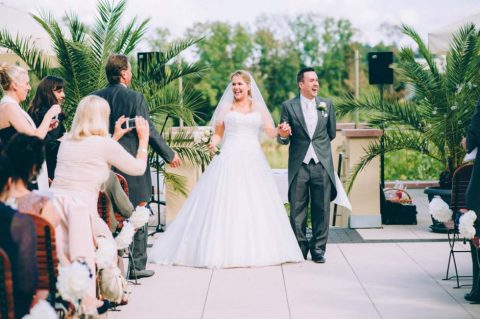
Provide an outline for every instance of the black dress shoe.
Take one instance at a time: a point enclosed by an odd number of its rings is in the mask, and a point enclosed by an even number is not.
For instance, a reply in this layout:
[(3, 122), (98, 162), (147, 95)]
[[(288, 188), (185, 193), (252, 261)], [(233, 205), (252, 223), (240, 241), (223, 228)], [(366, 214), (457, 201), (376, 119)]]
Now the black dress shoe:
[(474, 301), (475, 297), (475, 293), (471, 291), (472, 292), (467, 293), (464, 295), (464, 299), (468, 301)]
[(319, 256), (321, 257), (312, 258), (312, 261), (316, 263), (324, 263), (326, 262), (326, 258), (323, 256)]
[(129, 278), (127, 278), (131, 280), (135, 279), (139, 279), (142, 278), (149, 277), (153, 276), (155, 273), (153, 270), (145, 269), (141, 270), (132, 270), (129, 275)]
[(110, 306), (110, 302), (107, 300), (103, 300), (103, 302), (102, 306), (101, 306), (97, 308), (97, 312), (99, 315), (103, 314), (107, 312)]

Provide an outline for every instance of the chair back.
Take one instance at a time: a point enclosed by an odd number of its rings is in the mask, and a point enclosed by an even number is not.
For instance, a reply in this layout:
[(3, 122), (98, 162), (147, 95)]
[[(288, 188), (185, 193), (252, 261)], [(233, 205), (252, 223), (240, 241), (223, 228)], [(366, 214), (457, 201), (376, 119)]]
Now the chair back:
[(457, 168), (454, 173), (452, 177), (452, 193), (450, 206), (453, 211), (457, 212), (461, 209), (467, 209), (466, 200), (466, 191), (469, 184), (470, 180), (473, 170), (473, 163), (467, 163)]
[(14, 311), (13, 288), (12, 275), (10, 262), (8, 256), (3, 249), (0, 249), (0, 318), (10, 319), (14, 319)]
[(129, 196), (129, 190), (128, 183), (124, 176), (121, 175), (117, 173), (115, 173), (115, 174), (121, 185), (126, 195)]
[(111, 225), (111, 222), (109, 217), (110, 215), (110, 210), (112, 206), (111, 201), (107, 193), (101, 191), (100, 193), (99, 191), (99, 195), (97, 203), (97, 210), (100, 217), (107, 225), (110, 229)]
[(33, 219), (36, 227), (37, 241), (37, 257), (38, 273), (39, 279), (37, 289), (40, 290), (49, 290), (49, 302), (54, 306), (56, 290), (56, 282), (58, 274), (58, 257), (56, 247), (55, 229), (42, 215), (26, 213)]
[[(121, 185), (126, 195), (129, 196), (129, 188), (128, 183), (125, 177), (117, 173), (115, 173), (115, 174)], [(121, 230), (122, 227), (123, 229), (123, 223), (125, 220), (125, 218), (119, 213), (115, 211), (114, 210), (114, 215), (118, 223), (117, 228), (117, 230)]]

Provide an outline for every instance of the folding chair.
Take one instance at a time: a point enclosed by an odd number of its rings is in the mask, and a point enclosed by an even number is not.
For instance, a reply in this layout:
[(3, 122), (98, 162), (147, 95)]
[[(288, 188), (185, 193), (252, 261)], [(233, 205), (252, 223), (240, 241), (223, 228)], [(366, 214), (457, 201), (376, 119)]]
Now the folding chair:
[(0, 314), (1, 314), (0, 318), (10, 319), (14, 319), (14, 311), (13, 288), (12, 275), (10, 262), (8, 257), (4, 250), (0, 248)]
[[(457, 286), (453, 288), (459, 288), (466, 285), (459, 285), (459, 278), (467, 278), (473, 276), (459, 275), (455, 255), (455, 253), (470, 253), (470, 250), (462, 249), (455, 249), (455, 243), (462, 238), (459, 237), (459, 220), (462, 213), (461, 210), (466, 209), (466, 192), (473, 169), (473, 164), (469, 163), (456, 168), (452, 178), (452, 194), (450, 206), (453, 212), (452, 218), (453, 220), (453, 225), (449, 228), (447, 233), (450, 249), (446, 273), (444, 280), (456, 279)], [(449, 276), (450, 267), (453, 260), (455, 275)], [(467, 242), (463, 239), (464, 244)]]

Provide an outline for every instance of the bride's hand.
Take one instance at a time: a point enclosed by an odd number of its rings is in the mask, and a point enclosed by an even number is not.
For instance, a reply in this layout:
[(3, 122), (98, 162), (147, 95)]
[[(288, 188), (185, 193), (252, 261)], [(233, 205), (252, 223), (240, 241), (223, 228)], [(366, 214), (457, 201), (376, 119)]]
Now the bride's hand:
[(208, 144), (208, 148), (212, 155), (213, 154), (214, 154), (218, 152), (217, 143), (216, 143), (213, 141), (212, 141)]

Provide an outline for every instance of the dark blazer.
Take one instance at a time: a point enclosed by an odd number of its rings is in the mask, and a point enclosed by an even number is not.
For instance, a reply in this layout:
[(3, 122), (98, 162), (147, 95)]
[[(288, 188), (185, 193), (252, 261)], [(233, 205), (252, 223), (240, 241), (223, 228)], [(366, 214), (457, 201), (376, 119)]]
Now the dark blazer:
[[(110, 132), (113, 133), (116, 120), (123, 115), (129, 118), (137, 116), (141, 116), (149, 121), (150, 129), (150, 134), (149, 145), (167, 162), (171, 162), (174, 157), (174, 152), (165, 142), (156, 129), (150, 118), (147, 106), (143, 95), (128, 88), (120, 84), (109, 84), (106, 88), (92, 93), (107, 100), (111, 108), (110, 121)], [(142, 202), (149, 201), (152, 189), (150, 170), (147, 164), (147, 168), (143, 176), (131, 176), (121, 173), (127, 180), (129, 187), (129, 196), (132, 203), (135, 206)], [(119, 142), (131, 155), (136, 156), (138, 148), (138, 137), (136, 131), (132, 130), (121, 138)]]
[[(468, 186), (467, 191), (467, 208), (475, 211), (476, 215), (480, 215), (480, 152), (477, 153), (475, 160), (471, 179)], [(466, 140), (467, 148), (467, 152), (470, 152), (477, 147), (480, 148), (480, 100), (478, 103), (467, 132)]]
[(323, 117), (318, 110), (318, 119), (317, 126), (312, 138), (310, 138), (301, 106), (300, 97), (296, 97), (287, 101), (282, 104), (281, 119), (281, 123), (286, 122), (291, 126), (292, 134), (289, 138), (284, 139), (276, 138), (279, 143), (285, 145), (290, 144), (289, 150), (288, 169), (288, 173), (289, 187), (301, 166), (311, 141), (318, 159), (327, 172), (332, 183), (331, 199), (336, 198), (335, 179), (330, 143), (336, 136), (336, 122), (335, 111), (331, 101), (320, 97), (316, 97), (316, 105), (324, 101), (327, 105), (328, 117)]

